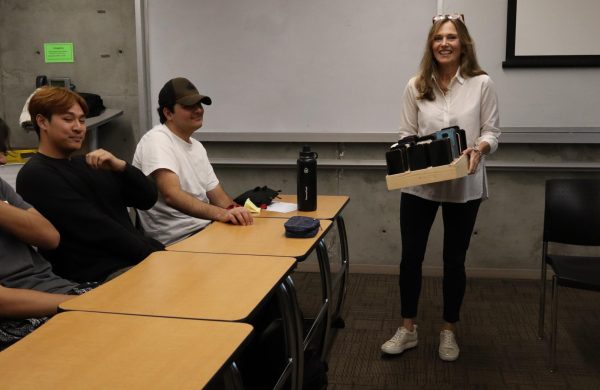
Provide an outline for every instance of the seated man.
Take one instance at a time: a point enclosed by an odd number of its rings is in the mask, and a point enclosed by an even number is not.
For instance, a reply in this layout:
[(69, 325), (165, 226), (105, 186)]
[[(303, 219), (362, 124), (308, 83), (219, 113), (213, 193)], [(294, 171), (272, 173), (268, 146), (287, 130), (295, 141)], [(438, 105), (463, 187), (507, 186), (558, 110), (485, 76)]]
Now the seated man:
[(164, 248), (158, 241), (146, 237), (133, 226), (126, 207), (149, 209), (157, 200), (157, 189), (153, 182), (139, 170), (101, 148), (82, 156), (73, 156), (82, 146), (86, 132), (85, 118), (88, 106), (80, 95), (63, 88), (43, 87), (34, 94), (29, 103), (29, 109), (35, 130), (40, 137), (39, 150), (23, 167), (17, 177), (17, 190), (27, 202), (33, 205), (55, 225), (61, 236), (61, 241), (57, 249), (41, 251), (45, 258), (51, 262), (56, 273), (61, 276), (77, 282), (102, 281), (113, 274), (136, 264), (153, 252)]
[[(50, 316), (56, 313), (58, 304), (72, 297), (66, 294), (79, 294), (90, 289), (92, 284), (80, 285), (58, 277), (52, 272), (51, 265), (38, 254), (30, 245), (35, 245), (40, 248), (51, 249), (58, 247), (60, 236), (56, 229), (40, 214), (20, 197), (4, 180), (0, 179), (0, 249), (0, 320), (0, 350), (14, 343), (40, 325)], [(8, 128), (0, 118), (0, 165), (7, 150)]]
[(152, 209), (139, 213), (143, 228), (147, 234), (166, 245), (186, 237), (202, 229), (213, 220), (243, 225), (253, 224), (252, 216), (245, 208), (237, 206), (232, 199), (222, 188), (208, 159), (206, 151), (200, 142), (192, 138), (192, 134), (202, 126), (204, 111), (202, 103), (211, 105), (211, 98), (200, 94), (193, 84), (185, 78), (176, 78), (167, 82), (159, 92), (158, 111), (161, 124), (156, 126), (145, 134), (138, 144), (132, 164), (139, 168), (147, 175), (152, 175), (156, 182), (160, 193), (158, 201)]

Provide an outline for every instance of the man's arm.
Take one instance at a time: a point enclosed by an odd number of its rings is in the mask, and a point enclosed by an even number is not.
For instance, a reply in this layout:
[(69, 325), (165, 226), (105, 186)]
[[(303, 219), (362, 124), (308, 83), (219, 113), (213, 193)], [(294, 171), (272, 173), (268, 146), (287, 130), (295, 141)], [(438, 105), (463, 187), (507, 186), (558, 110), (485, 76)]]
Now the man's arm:
[(87, 164), (91, 167), (95, 169), (99, 169), (117, 172), (123, 172), (126, 166), (126, 162), (116, 157), (111, 153), (103, 149), (98, 149), (93, 151), (86, 154), (85, 159)]
[(219, 183), (215, 188), (207, 192), (207, 196), (209, 199), (211, 204), (221, 207), (226, 208), (235, 203), (233, 199), (226, 193)]
[(47, 293), (33, 290), (9, 288), (0, 286), (0, 317), (5, 318), (12, 318), (16, 319), (27, 318), (35, 318), (49, 316), (56, 314), (58, 305), (63, 302), (74, 297), (70, 295)]
[(51, 223), (33, 208), (25, 210), (15, 207), (3, 201), (0, 201), (0, 229), (10, 233), (25, 243), (39, 247), (43, 249), (55, 249), (59, 244), (60, 240), (60, 236), (58, 232)]
[[(233, 200), (218, 186), (214, 189), (206, 193), (213, 204), (206, 203), (196, 198), (182, 189), (180, 184), (179, 177), (172, 171), (165, 169), (158, 169), (152, 173), (157, 185), (159, 191), (163, 197), (166, 204), (185, 214), (199, 218), (224, 222), (230, 222), (234, 224), (248, 225), (252, 223), (252, 217), (246, 209), (239, 207), (228, 209), (228, 207), (234, 204)], [(222, 193), (215, 197), (214, 203), (210, 193), (216, 190), (218, 194), (218, 187)]]
[(107, 255), (112, 255), (130, 259), (132, 264), (146, 257), (150, 246), (143, 236), (121, 224), (102, 209), (92, 197), (83, 195), (72, 183), (54, 169), (30, 160), (21, 170), (17, 178), (17, 188), (26, 202), (30, 203), (53, 223), (64, 238), (69, 237), (71, 243), (76, 243), (87, 246), (97, 251), (99, 247)]
[[(227, 208), (228, 207), (235, 204), (234, 200), (226, 193), (219, 183), (215, 188), (207, 192), (207, 196), (212, 204)], [(250, 212), (246, 208), (242, 207), (235, 207), (229, 210), (229, 211), (239, 224), (246, 225), (253, 223), (253, 218)], [(236, 223), (235, 221), (231, 223)]]
[(86, 162), (91, 168), (95, 169), (111, 171), (117, 174), (118, 179), (122, 188), (123, 197), (127, 206), (143, 210), (148, 210), (156, 203), (158, 196), (158, 191), (154, 182), (142, 173), (139, 169), (128, 164), (123, 160), (116, 157), (109, 152), (103, 149), (98, 149), (85, 155)]

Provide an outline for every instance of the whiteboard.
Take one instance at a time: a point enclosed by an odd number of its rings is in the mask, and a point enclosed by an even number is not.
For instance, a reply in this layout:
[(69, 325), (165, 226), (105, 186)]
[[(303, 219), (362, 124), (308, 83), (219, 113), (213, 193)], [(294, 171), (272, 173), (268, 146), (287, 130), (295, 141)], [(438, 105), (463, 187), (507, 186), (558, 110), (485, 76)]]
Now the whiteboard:
[[(519, 0), (517, 4), (515, 55), (519, 56), (572, 55), (600, 55), (600, 45), (597, 40), (600, 35), (600, 24), (598, 20), (600, 13), (600, 2), (596, 0)], [(567, 44), (557, 44), (563, 42)]]
[[(141, 125), (147, 129), (159, 121), (156, 112), (158, 91), (168, 79), (179, 76), (187, 77), (204, 93), (213, 98), (213, 105), (206, 109), (204, 128), (216, 132), (337, 133), (393, 133), (398, 126), (402, 93), (408, 79), (416, 73), (425, 45), (426, 35), (437, 6), (436, 0), (225, 0), (137, 0), (136, 9), (141, 26), (138, 31), (138, 68), (140, 84)], [(600, 73), (598, 69), (546, 69), (540, 70), (502, 69), (506, 48), (507, 5), (505, 0), (447, 0), (443, 12), (462, 12), (475, 40), (480, 63), (496, 83), (500, 102), (501, 126), (517, 129), (531, 127), (598, 128), (600, 124)]]

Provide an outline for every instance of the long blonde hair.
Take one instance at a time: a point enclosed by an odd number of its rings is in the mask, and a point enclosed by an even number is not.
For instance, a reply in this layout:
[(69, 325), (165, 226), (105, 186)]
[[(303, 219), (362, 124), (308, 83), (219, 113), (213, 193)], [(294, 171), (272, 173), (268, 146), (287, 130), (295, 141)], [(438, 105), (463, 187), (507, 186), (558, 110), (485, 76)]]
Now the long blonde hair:
[(416, 87), (419, 93), (417, 99), (435, 100), (435, 96), (433, 90), (435, 85), (432, 76), (439, 77), (437, 65), (432, 49), (433, 40), (435, 35), (444, 23), (449, 22), (455, 26), (461, 46), (460, 69), (461, 76), (467, 78), (488, 73), (481, 69), (478, 63), (475, 51), (475, 46), (473, 41), (464, 22), (458, 19), (442, 19), (433, 23), (429, 32), (423, 56), (421, 60), (420, 67), (416, 82)]

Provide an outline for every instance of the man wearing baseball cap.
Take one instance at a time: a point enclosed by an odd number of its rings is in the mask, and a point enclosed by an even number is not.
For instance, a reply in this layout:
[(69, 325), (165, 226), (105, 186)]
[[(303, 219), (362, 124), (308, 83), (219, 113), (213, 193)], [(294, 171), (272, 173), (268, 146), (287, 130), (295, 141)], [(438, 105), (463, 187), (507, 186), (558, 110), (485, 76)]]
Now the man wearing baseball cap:
[(159, 200), (151, 210), (140, 211), (142, 226), (147, 234), (166, 245), (182, 239), (202, 229), (212, 221), (219, 221), (242, 225), (253, 224), (252, 216), (245, 208), (239, 207), (220, 185), (207, 156), (206, 150), (200, 142), (190, 136), (203, 125), (204, 106), (213, 103), (210, 97), (200, 94), (196, 88), (188, 79), (179, 77), (169, 80), (159, 92), (158, 111), (161, 124), (155, 126), (142, 137), (137, 146), (132, 164), (139, 168), (147, 175), (152, 175), (159, 190)]

